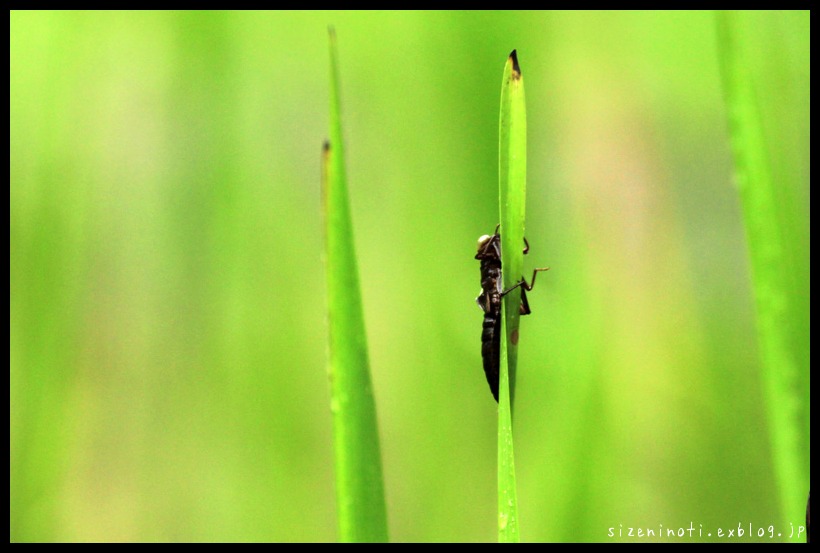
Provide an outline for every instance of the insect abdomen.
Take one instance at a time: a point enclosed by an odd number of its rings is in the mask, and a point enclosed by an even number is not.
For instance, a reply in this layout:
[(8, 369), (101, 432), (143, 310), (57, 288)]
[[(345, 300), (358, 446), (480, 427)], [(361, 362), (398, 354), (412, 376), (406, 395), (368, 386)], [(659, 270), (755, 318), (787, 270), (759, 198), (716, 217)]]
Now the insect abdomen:
[(499, 377), (500, 332), (500, 319), (489, 313), (487, 313), (484, 318), (482, 332), (482, 355), (485, 374), (492, 393), (496, 401), (498, 401)]

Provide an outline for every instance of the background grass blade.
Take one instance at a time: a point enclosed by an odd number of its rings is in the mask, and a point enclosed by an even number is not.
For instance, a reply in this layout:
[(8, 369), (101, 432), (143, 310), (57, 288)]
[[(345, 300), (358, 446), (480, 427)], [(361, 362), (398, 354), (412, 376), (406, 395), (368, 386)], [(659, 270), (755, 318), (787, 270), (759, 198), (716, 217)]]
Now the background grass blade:
[(323, 195), (326, 230), (326, 259), (330, 342), (329, 353), (330, 358), (331, 406), (333, 416), (338, 516), (341, 542), (366, 542), (387, 541), (387, 525), (376, 411), (370, 377), (363, 312), (355, 254), (343, 156), (339, 93), (339, 73), (335, 34), (330, 30), (331, 77), (330, 96), (330, 143), (325, 144), (323, 158)]
[(764, 126), (758, 89), (753, 79), (753, 69), (744, 53), (751, 37), (745, 34), (740, 12), (717, 12), (717, 23), (722, 79), (729, 120), (736, 174), (748, 244), (757, 316), (757, 324), (762, 371), (762, 387), (766, 405), (775, 476), (779, 495), (782, 525), (799, 524), (803, 517), (809, 484), (809, 393), (808, 334), (801, 331), (808, 326), (808, 291), (799, 275), (806, 274), (800, 264), (809, 257), (800, 240), (801, 227), (809, 228), (801, 205), (794, 201), (795, 191), (799, 189), (799, 168), (788, 168), (790, 161), (770, 145), (784, 137), (772, 136), (773, 125)]
[[(522, 249), (524, 233), (524, 220), (526, 189), (526, 115), (523, 82), (515, 49), (505, 64), (502, 85), (499, 132), (499, 205), (500, 211), (504, 289), (512, 287), (522, 275), (523, 260)], [(519, 542), (519, 535), (512, 427), (512, 403), (514, 395), (521, 287), (506, 294), (502, 307), (502, 334), (500, 358), (498, 459), (498, 478), (499, 542)]]

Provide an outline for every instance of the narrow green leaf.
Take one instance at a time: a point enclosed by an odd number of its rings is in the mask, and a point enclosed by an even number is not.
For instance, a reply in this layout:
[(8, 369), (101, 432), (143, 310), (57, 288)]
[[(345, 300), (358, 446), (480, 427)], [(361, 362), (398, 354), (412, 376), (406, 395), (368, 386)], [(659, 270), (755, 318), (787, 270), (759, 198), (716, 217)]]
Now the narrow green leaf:
[[(522, 247), (524, 236), (524, 221), (526, 190), (526, 115), (523, 80), (514, 49), (505, 65), (502, 84), (499, 136), (499, 201), (501, 228), (503, 281), (505, 291), (515, 285), (522, 273), (523, 265)], [(519, 542), (519, 533), (512, 428), (512, 405), (514, 397), (521, 287), (507, 293), (502, 304), (502, 336), (500, 352), (498, 462), (499, 542)]]
[(762, 366), (761, 375), (773, 456), (775, 478), (780, 495), (781, 523), (786, 526), (791, 523), (797, 524), (803, 519), (809, 483), (809, 439), (808, 435), (809, 395), (808, 334), (800, 330), (804, 317), (800, 313), (809, 300), (790, 281), (793, 274), (799, 274), (794, 261), (805, 255), (790, 229), (800, 219), (800, 213), (787, 209), (792, 203), (784, 200), (784, 196), (794, 191), (800, 184), (783, 177), (773, 178), (773, 160), (783, 167), (789, 160), (771, 158), (777, 152), (771, 148), (763, 125), (758, 94), (743, 46), (748, 42), (738, 12), (717, 12), (717, 26), (722, 79), (728, 114), (735, 168), (750, 256)]
[(344, 164), (339, 95), (338, 61), (335, 34), (330, 30), (331, 79), (330, 94), (330, 142), (325, 143), (323, 154), (323, 207), (326, 230), (326, 260), (329, 330), (329, 372), (331, 387), (331, 408), (333, 415), (336, 479), (340, 540), (346, 542), (387, 542), (387, 524), (376, 410), (369, 370), (363, 310), (356, 262)]

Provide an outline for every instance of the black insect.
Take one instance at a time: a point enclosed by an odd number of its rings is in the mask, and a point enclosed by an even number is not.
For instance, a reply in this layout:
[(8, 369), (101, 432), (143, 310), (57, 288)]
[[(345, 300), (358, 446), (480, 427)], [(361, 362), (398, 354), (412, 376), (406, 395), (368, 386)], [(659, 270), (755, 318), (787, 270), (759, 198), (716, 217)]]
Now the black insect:
[[(534, 270), (530, 284), (523, 278), (507, 290), (503, 290), (501, 251), (501, 240), (498, 230), (501, 225), (497, 225), (493, 235), (484, 235), (479, 238), (475, 259), (480, 260), (481, 292), (476, 301), (484, 312), (482, 336), (482, 355), (485, 374), (493, 396), (498, 402), (501, 325), (501, 300), (507, 293), (521, 286), (521, 296), (520, 315), (527, 315), (531, 313), (525, 292), (532, 290), (538, 272), (548, 270), (548, 268), (538, 268)], [(528, 254), (529, 245), (525, 237), (523, 254)]]

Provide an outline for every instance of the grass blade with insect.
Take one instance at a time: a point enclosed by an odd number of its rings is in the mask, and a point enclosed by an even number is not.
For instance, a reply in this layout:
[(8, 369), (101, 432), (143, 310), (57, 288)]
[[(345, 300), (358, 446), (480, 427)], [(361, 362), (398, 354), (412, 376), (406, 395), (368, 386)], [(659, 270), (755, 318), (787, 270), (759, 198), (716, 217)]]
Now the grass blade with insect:
[[(514, 286), (523, 269), (523, 255), (521, 245), (524, 239), (524, 220), (526, 189), (526, 114), (523, 81), (515, 49), (505, 63), (502, 84), (499, 133), (499, 203), (501, 227), (503, 284), (505, 290)], [(514, 395), (521, 288), (519, 287), (507, 293), (502, 303), (499, 393), (498, 477), (499, 542), (518, 542), (520, 538), (519, 531), (512, 426), (512, 407)]]

